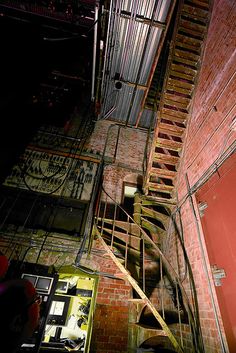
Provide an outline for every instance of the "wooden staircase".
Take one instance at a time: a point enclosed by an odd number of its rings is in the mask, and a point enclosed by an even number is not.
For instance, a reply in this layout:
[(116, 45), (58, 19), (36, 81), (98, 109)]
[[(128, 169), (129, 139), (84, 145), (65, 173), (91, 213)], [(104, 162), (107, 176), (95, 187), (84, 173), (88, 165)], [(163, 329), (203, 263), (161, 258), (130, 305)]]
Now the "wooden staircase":
[[(209, 17), (209, 0), (182, 0), (180, 4), (174, 35), (169, 54), (167, 68), (162, 92), (160, 97), (159, 87), (155, 92), (155, 86), (158, 75), (154, 75), (150, 93), (146, 102), (146, 109), (158, 110), (158, 116), (143, 188), (145, 195), (136, 194), (134, 202), (134, 213), (132, 217), (122, 210), (126, 216), (126, 220), (117, 218), (117, 208), (122, 208), (103, 190), (103, 201), (98, 208), (94, 228), (94, 232), (126, 280), (130, 283), (134, 290), (134, 298), (131, 298), (130, 311), (130, 335), (128, 353), (135, 353), (138, 347), (151, 338), (167, 339), (174, 352), (185, 352), (182, 330), (182, 324), (188, 325), (192, 342), (187, 351), (195, 353), (204, 353), (199, 321), (193, 303), (190, 304), (181, 280), (162, 252), (162, 240), (166, 237), (169, 225), (172, 220), (171, 214), (176, 202), (176, 177), (183, 147), (187, 124), (191, 110), (195, 89), (200, 68), (204, 42), (206, 36)], [(114, 208), (113, 216), (107, 210), (107, 199)], [(171, 329), (174, 317), (174, 324), (178, 326), (178, 335)], [(190, 277), (191, 269), (188, 268), (190, 287), (194, 285)], [(151, 317), (152, 325), (148, 327), (146, 319)], [(169, 301), (164, 301), (169, 295), (172, 305), (166, 306)], [(157, 297), (153, 296), (154, 291)]]
[(162, 92), (159, 106), (157, 121), (151, 151), (149, 158), (144, 186), (144, 192), (147, 196), (155, 199), (155, 201), (164, 201), (174, 204), (176, 201), (175, 184), (188, 121), (191, 110), (195, 89), (200, 68), (204, 42), (206, 36), (209, 17), (209, 0), (185, 0), (181, 2), (179, 12), (177, 23), (169, 54), (167, 69)]

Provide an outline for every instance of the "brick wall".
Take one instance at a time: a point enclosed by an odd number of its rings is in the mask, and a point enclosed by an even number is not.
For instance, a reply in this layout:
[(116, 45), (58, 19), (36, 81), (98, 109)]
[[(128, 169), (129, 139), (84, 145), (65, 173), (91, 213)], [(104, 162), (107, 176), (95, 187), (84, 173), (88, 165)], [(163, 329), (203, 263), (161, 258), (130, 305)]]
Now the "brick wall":
[[(128, 316), (129, 304), (128, 300), (131, 296), (131, 287), (128, 283), (121, 279), (118, 279), (119, 271), (113, 262), (100, 246), (96, 240), (92, 252), (92, 257), (93, 263), (96, 263), (97, 269), (105, 274), (99, 278), (99, 282), (94, 321), (92, 339), (90, 350), (91, 353), (123, 353), (127, 352), (128, 336)], [(107, 277), (112, 276), (117, 277), (117, 279)]]
[[(107, 193), (120, 204), (122, 203), (124, 181), (135, 183), (142, 179), (145, 150), (147, 135), (144, 131), (129, 128), (119, 127), (108, 121), (98, 121), (95, 126), (94, 132), (89, 141), (87, 147), (103, 153), (105, 147), (104, 155), (107, 161), (104, 169), (103, 180), (103, 185)], [(100, 276), (91, 345), (91, 353), (126, 353), (128, 344), (129, 298), (131, 298), (131, 286), (126, 282), (122, 280)], [(93, 245), (91, 259), (96, 266), (96, 270), (114, 275), (116, 275), (119, 271), (115, 264), (104, 252), (97, 242), (95, 241)], [(111, 199), (107, 198), (108, 203), (114, 203)]]
[[(178, 194), (181, 205), (181, 214), (183, 223), (185, 244), (194, 275), (198, 297), (201, 322), (206, 353), (217, 353), (222, 351), (211, 299), (208, 280), (206, 275), (203, 258), (204, 253), (209, 278), (213, 291), (213, 297), (215, 301), (219, 324), (223, 333), (222, 339), (225, 340), (224, 334), (210, 269), (201, 226), (199, 219), (195, 219), (188, 197), (185, 201), (187, 194), (186, 173), (191, 187), (201, 179), (208, 170), (236, 140), (236, 133), (230, 127), (236, 115), (235, 97), (236, 85), (235, 73), (236, 61), (235, 36), (236, 1), (215, 0), (209, 30), (202, 67), (200, 75), (191, 118), (185, 144), (182, 164), (179, 171), (178, 184)], [(201, 239), (203, 246), (202, 252), (199, 239)], [(198, 233), (197, 223), (199, 227)]]

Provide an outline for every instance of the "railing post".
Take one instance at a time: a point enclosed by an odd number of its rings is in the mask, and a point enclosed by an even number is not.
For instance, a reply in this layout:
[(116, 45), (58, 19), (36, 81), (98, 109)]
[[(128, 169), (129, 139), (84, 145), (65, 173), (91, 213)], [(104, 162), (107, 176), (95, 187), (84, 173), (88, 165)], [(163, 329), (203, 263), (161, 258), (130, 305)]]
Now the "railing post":
[[(141, 227), (141, 214), (142, 210), (141, 201), (141, 197), (139, 192), (137, 192), (135, 193), (134, 202), (134, 212), (133, 217), (135, 222)], [(140, 237), (141, 235), (142, 240), (140, 243), (140, 254), (142, 257), (141, 261), (142, 263), (142, 288), (144, 292), (145, 290), (145, 243), (142, 235), (140, 231), (138, 231), (140, 232), (136, 235)]]

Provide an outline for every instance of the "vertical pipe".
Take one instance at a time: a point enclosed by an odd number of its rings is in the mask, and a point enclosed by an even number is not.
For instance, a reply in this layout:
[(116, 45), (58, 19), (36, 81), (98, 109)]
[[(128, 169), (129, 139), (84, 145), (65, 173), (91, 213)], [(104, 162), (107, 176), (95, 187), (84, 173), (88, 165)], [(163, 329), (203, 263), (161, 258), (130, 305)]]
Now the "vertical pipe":
[(175, 285), (176, 294), (177, 304), (178, 315), (179, 323), (180, 335), (180, 339), (182, 347), (183, 347), (183, 341), (182, 326), (180, 311), (180, 309), (179, 296), (177, 282)]
[(94, 28), (94, 34), (93, 51), (93, 58), (92, 75), (92, 81), (91, 96), (91, 100), (94, 101), (95, 99), (95, 93), (94, 95), (95, 87), (95, 81), (96, 65), (96, 61), (97, 43), (97, 32), (98, 10), (98, 3), (96, 3), (95, 6), (95, 15), (94, 19), (95, 23)]
[(113, 0), (111, 0), (110, 5), (109, 13), (108, 26), (107, 32), (106, 43), (104, 59), (103, 71), (101, 87), (101, 93), (103, 96), (104, 85), (105, 73), (106, 69), (105, 71), (107, 57), (108, 47), (109, 42), (110, 28), (111, 18), (112, 14)]

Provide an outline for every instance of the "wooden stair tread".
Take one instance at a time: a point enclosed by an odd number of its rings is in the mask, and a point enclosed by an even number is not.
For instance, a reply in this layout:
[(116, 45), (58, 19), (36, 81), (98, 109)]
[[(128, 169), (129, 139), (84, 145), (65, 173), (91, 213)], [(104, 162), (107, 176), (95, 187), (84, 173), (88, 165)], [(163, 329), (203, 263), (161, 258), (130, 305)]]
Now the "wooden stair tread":
[(200, 0), (188, 0), (188, 3), (194, 5), (192, 6), (203, 8), (208, 10), (209, 9), (209, 5), (208, 1)]
[(167, 335), (164, 330), (159, 329), (155, 327), (151, 327), (147, 325), (138, 323), (135, 323), (131, 325), (134, 325), (140, 328), (145, 330), (146, 331), (152, 331), (150, 332), (154, 334), (152, 335), (159, 336), (164, 336), (166, 337)]
[[(126, 234), (128, 233), (123, 233), (118, 231), (103, 227), (102, 230), (111, 235), (111, 238), (113, 234), (113, 236), (128, 243), (129, 245), (130, 246), (136, 249), (140, 249), (140, 243), (141, 239), (140, 237), (136, 237), (132, 235)], [(102, 228), (98, 226), (98, 229), (100, 229)]]
[(134, 223), (122, 221), (110, 219), (108, 218), (103, 218), (99, 217), (97, 218), (100, 222), (102, 219), (104, 223), (110, 224), (120, 228), (127, 232), (127, 231), (134, 236), (140, 237), (140, 229), (138, 225)]
[(180, 151), (182, 149), (183, 143), (172, 140), (161, 138), (158, 137), (156, 143), (156, 147), (159, 147), (169, 149), (175, 151)]
[(159, 131), (163, 133), (171, 135), (171, 136), (182, 137), (185, 132), (186, 129), (172, 124), (169, 124), (161, 122), (159, 124)]
[(183, 72), (179, 71), (170, 70), (170, 73), (172, 77), (184, 79), (189, 81), (193, 83), (194, 83), (195, 76), (190, 75)]
[(159, 153), (155, 153), (154, 156), (154, 161), (155, 161), (166, 164), (175, 165), (179, 162), (179, 157), (177, 157), (169, 155)]
[[(174, 88), (175, 86), (178, 87), (183, 88), (190, 91), (191, 92), (193, 91), (194, 87), (195, 87), (193, 83), (184, 82), (184, 81), (176, 79), (176, 78), (169, 77), (168, 80), (168, 84), (172, 85)], [(183, 62), (183, 59), (179, 59), (182, 60)]]
[(208, 11), (207, 11), (203, 9), (198, 8), (190, 4), (184, 4), (182, 11), (182, 14), (186, 14), (188, 15), (195, 16), (193, 17), (201, 20), (206, 21), (208, 20)]
[(183, 96), (176, 95), (172, 93), (165, 93), (165, 100), (172, 101), (172, 102), (176, 102), (184, 106), (185, 107), (189, 106), (191, 100), (189, 99), (191, 98), (181, 97)]
[(164, 178), (171, 179), (172, 179), (172, 180), (176, 178), (177, 171), (173, 171), (166, 169), (151, 167), (150, 171), (150, 175), (156, 175)]
[(189, 17), (187, 14), (182, 14), (180, 21), (180, 26), (182, 26), (186, 28), (190, 29), (197, 33), (201, 33), (202, 37), (203, 38), (205, 34), (206, 28), (206, 24), (202, 23), (197, 23), (191, 18), (191, 14)]
[(149, 208), (144, 206), (142, 206), (142, 215), (145, 216), (149, 216), (155, 219), (159, 220), (164, 223), (169, 222), (169, 216)]
[(158, 183), (150, 182), (148, 182), (148, 186), (150, 190), (159, 191), (163, 192), (168, 193), (172, 192), (174, 188), (174, 186), (167, 185)]
[(193, 68), (196, 68), (198, 64), (198, 61), (189, 60), (189, 59), (180, 55), (175, 55), (173, 58), (175, 62), (180, 63), (186, 65), (188, 65)]

